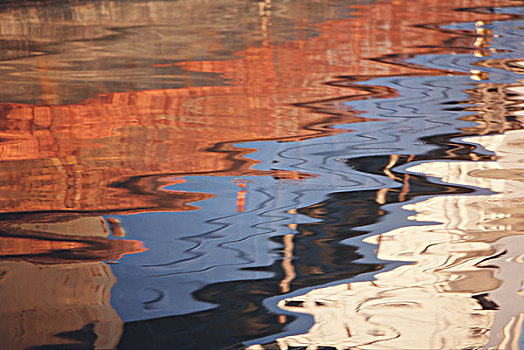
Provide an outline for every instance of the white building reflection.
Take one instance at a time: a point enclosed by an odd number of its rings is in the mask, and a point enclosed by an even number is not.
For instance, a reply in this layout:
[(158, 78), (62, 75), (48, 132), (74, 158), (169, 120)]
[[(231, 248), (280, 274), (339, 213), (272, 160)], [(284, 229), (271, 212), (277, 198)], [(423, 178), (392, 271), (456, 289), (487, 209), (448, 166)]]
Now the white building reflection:
[[(312, 349), (319, 347), (380, 349), (384, 348), (407, 349), (456, 349), (461, 348), (518, 349), (524, 315), (524, 219), (524, 130), (513, 130), (499, 134), (464, 138), (464, 142), (478, 145), (493, 153), (492, 161), (446, 161), (424, 162), (407, 168), (408, 172), (436, 178), (446, 183), (485, 189), (468, 195), (444, 195), (405, 205), (404, 209), (416, 212), (409, 218), (417, 223), (368, 238), (364, 241), (377, 245), (377, 258), (407, 263), (390, 271), (377, 274), (374, 281), (348, 283), (313, 290), (305, 294), (280, 301), (279, 306), (285, 310), (311, 314), (314, 318), (314, 325), (307, 333), (280, 338), (276, 341), (281, 349), (305, 346)], [(509, 95), (511, 110), (504, 113), (520, 119), (524, 92), (523, 86), (506, 86), (502, 90)], [(494, 116), (489, 106), (478, 114), (488, 122)], [(489, 101), (483, 101), (478, 105), (486, 107)]]

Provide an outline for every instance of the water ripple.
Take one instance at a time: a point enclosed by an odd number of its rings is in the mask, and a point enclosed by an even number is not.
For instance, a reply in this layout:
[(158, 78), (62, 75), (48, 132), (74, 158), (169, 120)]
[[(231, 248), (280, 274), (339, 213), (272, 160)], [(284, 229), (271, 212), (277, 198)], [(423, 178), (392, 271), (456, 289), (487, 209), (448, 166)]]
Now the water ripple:
[[(514, 120), (493, 116), (504, 106), (479, 100), (488, 77), (508, 80), (516, 74), (499, 69), (516, 66), (509, 61), (518, 50), (515, 42), (516, 30), (498, 38), (490, 31), (520, 18), (504, 10), (485, 6), (497, 1), (475, 0), (467, 3), (472, 8), (455, 11), (458, 1), (439, 1), (352, 3), (337, 0), (281, 3), (222, 0), (210, 4), (198, 1), (64, 2), (48, 8), (39, 2), (1, 7), (0, 41), (9, 48), (2, 54), (0, 124), (0, 182), (2, 225), (28, 233), (27, 223), (38, 226), (35, 238), (54, 237), (44, 244), (31, 242), (32, 252), (2, 259), (0, 281), (13, 299), (11, 276), (49, 276), (45, 289), (64, 292), (53, 299), (52, 294), (28, 295), (25, 302), (11, 299), (9, 311), (18, 321), (0, 329), (11, 335), (24, 328), (24, 346), (69, 345), (74, 340), (88, 347), (125, 348), (210, 348), (241, 347), (244, 341), (267, 336), (261, 343), (304, 344), (297, 334), (307, 332), (314, 318), (298, 317), (299, 310), (333, 310), (333, 299), (304, 300), (306, 293), (322, 293), (329, 284), (345, 297), (351, 284), (370, 291), (360, 310), (376, 310), (388, 296), (369, 276), (389, 276), (411, 269), (409, 251), (394, 251), (385, 238), (375, 252), (373, 237), (380, 225), (394, 239), (402, 226), (431, 236), (438, 226), (427, 225), (416, 207), (418, 227), (399, 204), (429, 203), (439, 208), (431, 198), (470, 198), (479, 181), (455, 186), (433, 181), (431, 169), (417, 175), (405, 168), (427, 164), (439, 168), (438, 159), (493, 161), (494, 155), (456, 137), (508, 130), (520, 124), (518, 104), (511, 105)], [(64, 300), (78, 304), (67, 311), (79, 316), (69, 326), (54, 320), (53, 332), (24, 324), (27, 309), (56, 320), (48, 305), (69, 306)], [(442, 246), (443, 251), (459, 250), (468, 257), (457, 260), (457, 267), (479, 262), (468, 256), (471, 251), (492, 263), (503, 264), (494, 249), (474, 243)], [(365, 332), (364, 343), (404, 339), (405, 334), (393, 326), (369, 327), (357, 317)], [(430, 267), (417, 265), (412, 276), (399, 274), (395, 293), (404, 288), (402, 281), (429, 278), (425, 273), (450, 265), (452, 258), (445, 257)], [(475, 290), (465, 297), (461, 310), (471, 305), (494, 306), (486, 290)], [(409, 301), (389, 299), (384, 308), (417, 310), (427, 305), (417, 301), (421, 287)], [(138, 252), (133, 239), (144, 241), (148, 251), (123, 257), (109, 265), (98, 260)], [(5, 231), (1, 239), (24, 253), (28, 245), (14, 243)], [(349, 325), (341, 330), (343, 342), (359, 333)], [(332, 339), (317, 341), (316, 335), (306, 337), (310, 344), (332, 345)], [(502, 88), (511, 101), (516, 84)], [(41, 268), (54, 257), (62, 266)], [(500, 176), (500, 172), (476, 173), (485, 178)], [(409, 236), (403, 243), (424, 243)], [(65, 263), (59, 257), (81, 256)], [(486, 327), (477, 327), (481, 338)], [(43, 251), (45, 260), (34, 259)], [(495, 62), (485, 58), (497, 54)], [(441, 298), (444, 309), (449, 298)]]

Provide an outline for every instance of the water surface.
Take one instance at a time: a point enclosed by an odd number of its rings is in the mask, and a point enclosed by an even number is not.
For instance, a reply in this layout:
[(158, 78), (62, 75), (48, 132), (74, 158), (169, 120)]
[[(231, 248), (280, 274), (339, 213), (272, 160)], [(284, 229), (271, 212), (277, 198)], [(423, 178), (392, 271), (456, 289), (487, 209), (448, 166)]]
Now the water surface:
[(343, 348), (520, 348), (523, 315), (520, 216), (522, 172), (522, 29), (520, 2), (478, 1), (244, 1), (76, 1), (5, 3), (0, 8), (1, 77), (0, 98), (0, 293), (5, 305), (0, 311), (1, 348), (246, 348), (332, 347)]

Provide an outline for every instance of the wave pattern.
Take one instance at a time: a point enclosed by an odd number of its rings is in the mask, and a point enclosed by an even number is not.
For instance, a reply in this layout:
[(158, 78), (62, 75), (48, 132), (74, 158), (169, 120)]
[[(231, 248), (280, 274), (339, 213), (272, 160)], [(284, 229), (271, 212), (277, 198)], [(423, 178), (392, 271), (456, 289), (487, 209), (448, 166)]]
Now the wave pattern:
[[(288, 311), (311, 314), (315, 324), (306, 332), (277, 338), (276, 343), (281, 350), (289, 347), (382, 348), (520, 348), (524, 307), (522, 296), (523, 277), (521, 272), (522, 242), (519, 211), (521, 198), (522, 146), (520, 140), (522, 136), (522, 89), (516, 78), (520, 73), (521, 54), (510, 45), (498, 45), (506, 57), (481, 60), (473, 66), (506, 69), (506, 73), (493, 70), (497, 77), (494, 82), (485, 81), (465, 90), (469, 97), (456, 103), (441, 99), (441, 110), (465, 111), (479, 113), (462, 119), (478, 122), (475, 126), (464, 128), (463, 133), (432, 136), (425, 139), (439, 145), (448, 140), (448, 147), (410, 157), (410, 162), (397, 161), (408, 156), (390, 156), (390, 161), (385, 167), (375, 159), (363, 158), (351, 159), (347, 162), (363, 171), (401, 177), (423, 176), (433, 183), (473, 191), (468, 194), (455, 193), (412, 200), (401, 207), (409, 221), (398, 227), (384, 225), (362, 227), (377, 234), (365, 237), (364, 242), (375, 245), (378, 259), (407, 263), (376, 275), (373, 279), (311, 289), (303, 294), (298, 293), (277, 302), (281, 308)], [(512, 33), (500, 44), (511, 43), (514, 38)], [(516, 20), (511, 26), (518, 26), (522, 23)], [(504, 33), (497, 23), (492, 26)], [(399, 211), (399, 206), (393, 206), (393, 212)], [(413, 103), (405, 105), (418, 109)], [(463, 137), (468, 134), (480, 136)]]
[[(281, 4), (260, 0), (255, 8), (237, 8), (246, 33), (223, 39), (233, 31), (220, 6), (239, 4), (222, 0), (206, 7), (202, 2), (139, 1), (128, 4), (110, 1), (101, 4), (68, 2), (50, 12), (39, 3), (5, 7), (0, 33), (13, 51), (6, 51), (2, 74), (8, 83), (1, 90), (0, 143), (1, 243), (1, 282), (14, 290), (26, 288), (5, 277), (50, 270), (45, 291), (61, 287), (65, 292), (54, 300), (51, 292), (31, 297), (35, 305), (13, 300), (7, 319), (19, 319), (30, 308), (50, 319), (56, 303), (82, 315), (71, 325), (56, 324), (52, 330), (37, 328), (18, 341), (21, 347), (68, 346), (139, 348), (221, 348), (273, 343), (282, 346), (351, 346), (410, 338), (401, 327), (371, 327), (356, 316), (364, 335), (338, 321), (334, 337), (323, 330), (331, 324), (317, 317), (331, 317), (335, 298), (352, 303), (349, 286), (365, 286), (363, 294), (381, 293), (379, 282), (353, 282), (374, 276), (394, 276), (408, 285), (413, 280), (395, 275), (416, 266), (415, 278), (428, 290), (433, 286), (424, 265), (404, 265), (412, 261), (384, 242), (414, 225), (399, 203), (425, 203), (433, 198), (472, 198), (479, 184), (433, 180), (442, 173), (405, 171), (406, 167), (438, 159), (485, 162), (496, 160), (500, 149), (474, 141), (456, 139), (468, 135), (486, 135), (520, 128), (520, 97), (518, 49), (513, 43), (519, 32), (500, 28), (500, 23), (518, 25), (519, 14), (497, 6), (500, 1), (382, 1), (369, 4), (332, 1)], [(428, 305), (430, 313), (454, 300), (463, 300), (462, 311), (479, 304), (491, 312), (471, 316), (452, 337), (454, 347), (466, 328), (479, 343), (505, 341), (485, 335), (491, 323), (500, 329), (517, 315), (495, 316), (490, 291), (501, 287), (488, 272), (491, 284), (479, 289), (444, 294), (438, 304)], [(464, 258), (452, 266), (471, 267), (485, 258), (497, 259), (499, 251), (486, 242), (459, 250), (460, 254), (475, 254), (475, 259)], [(188, 13), (183, 23), (205, 16), (210, 22), (173, 26), (169, 13), (181, 13), (181, 8)], [(420, 288), (408, 303), (391, 303), (385, 307), (415, 309), (419, 299), (431, 294)], [(89, 269), (85, 283), (96, 287), (80, 297), (72, 284)], [(23, 320), (2, 329), (11, 346)], [(460, 270), (458, 281), (478, 278)], [(426, 247), (419, 243), (411, 256), (422, 255)], [(376, 253), (362, 238), (380, 245)], [(381, 229), (386, 240), (371, 239)], [(71, 307), (64, 300), (75, 300), (80, 307)], [(314, 298), (325, 291), (333, 298)], [(436, 259), (440, 269), (449, 262)], [(298, 316), (307, 309), (313, 317)], [(426, 229), (422, 221), (413, 231)], [(408, 236), (414, 246), (419, 238)], [(40, 268), (51, 262), (55, 268)], [(482, 326), (473, 326), (477, 317)], [(136, 240), (143, 241), (147, 251)]]
[[(495, 159), (493, 153), (456, 138), (467, 135), (488, 134), (514, 129), (520, 125), (497, 103), (497, 119), (484, 103), (475, 98), (477, 90), (468, 88), (472, 81), (477, 81), (479, 72), (464, 70), (480, 59), (473, 53), (459, 56), (429, 55), (422, 58), (425, 66), (447, 67), (458, 74), (441, 77), (408, 76), (378, 77), (371, 81), (354, 84), (358, 79), (347, 77), (344, 83), (362, 87), (366, 91), (382, 91), (373, 98), (343, 101), (375, 121), (351, 125), (351, 133), (330, 136), (322, 139), (308, 139), (296, 144), (271, 145), (249, 144), (245, 146), (277, 155), (272, 162), (280, 169), (292, 169), (317, 176), (294, 184), (296, 190), (289, 191), (277, 185), (273, 191), (281, 191), (278, 196), (269, 196), (264, 208), (253, 207), (259, 219), (269, 216), (262, 227), (271, 227), (271, 222), (280, 222), (280, 226), (292, 229), (289, 234), (282, 234), (282, 228), (264, 231), (263, 235), (276, 235), (283, 246), (281, 260), (255, 271), (271, 272), (277, 274), (270, 279), (262, 275), (260, 281), (214, 283), (194, 292), (196, 299), (220, 304), (216, 311), (151, 321), (130, 322), (121, 344), (124, 348), (138, 341), (133, 335), (149, 331), (154, 339), (165, 325), (178, 325), (186, 321), (199, 325), (194, 333), (172, 329), (163, 341), (172, 341), (174, 345), (191, 347), (198, 343), (180, 343), (194, 338), (199, 329), (216, 329), (212, 316), (238, 314), (237, 324), (255, 320), (274, 327), (275, 323), (251, 304), (244, 304), (241, 300), (255, 300), (259, 303), (279, 289), (281, 293), (297, 294), (299, 289), (311, 290), (314, 285), (352, 278), (351, 267), (356, 263), (360, 274), (383, 268), (391, 269), (398, 265), (390, 261), (407, 261), (379, 254), (379, 261), (355, 237), (375, 232), (374, 224), (386, 230), (409, 224), (406, 213), (393, 208), (395, 218), (388, 214), (389, 205), (438, 194), (472, 193), (474, 188), (441, 183), (433, 183), (421, 176), (396, 169), (408, 163), (438, 159), (478, 161)], [(325, 314), (343, 332), (329, 341), (301, 340), (301, 336), (282, 338), (277, 342), (281, 346), (351, 346), (374, 343), (380, 339), (400, 337), (397, 331), (377, 330), (370, 331), (372, 341), (354, 342), (352, 331), (343, 328), (344, 323), (338, 315)], [(240, 213), (226, 219), (220, 231), (241, 256), (247, 257), (253, 250), (244, 248), (230, 239), (237, 221), (252, 222)], [(482, 294), (495, 284), (471, 292), (469, 296), (450, 294), (441, 300), (443, 305), (467, 298), (469, 307), (489, 303), (489, 298)], [(488, 326), (480, 327), (471, 344), (461, 338), (460, 332), (475, 332), (475, 325), (466, 324), (444, 346), (472, 345), (486, 340), (485, 331)], [(301, 297), (293, 297), (278, 304), (291, 314), (278, 320), (286, 323), (309, 304)], [(247, 184), (247, 198), (261, 187), (273, 188), (258, 178)], [(224, 335), (212, 333), (208, 345), (219, 347), (224, 346)], [(333, 307), (337, 309), (340, 305), (324, 299), (315, 299), (313, 308)], [(198, 248), (213, 240), (218, 231), (210, 231), (211, 236), (203, 235), (196, 239)], [(283, 333), (293, 333), (304, 327), (304, 322), (295, 321)], [(229, 346), (249, 332), (242, 326), (239, 332), (231, 335)], [(330, 331), (316, 323), (312, 329), (330, 335)], [(248, 269), (255, 259), (247, 259), (237, 265)], [(472, 120), (486, 122), (488, 130), (473, 125)], [(489, 249), (480, 253), (482, 260), (496, 253)], [(275, 328), (261, 329), (259, 335), (275, 333)], [(292, 221), (282, 213), (303, 214)], [(220, 249), (207, 249), (208, 254), (221, 256)], [(324, 201), (309, 205), (318, 196), (329, 197)], [(267, 204), (278, 204), (276, 211), (267, 211)], [(510, 80), (516, 75), (510, 70), (504, 79)], [(269, 298), (268, 307), (282, 298)], [(267, 280), (281, 281), (268, 287)], [(300, 198), (287, 205), (285, 199)], [(229, 312), (237, 307), (247, 312)], [(349, 342), (340, 342), (340, 337), (349, 337)], [(264, 266), (260, 259), (252, 267)], [(437, 304), (427, 307), (439, 312)], [(402, 337), (410, 341), (410, 333)], [(341, 295), (341, 300), (346, 300), (347, 294)], [(325, 327), (334, 328), (328, 321)], [(502, 46), (499, 51), (510, 51)], [(472, 311), (472, 320), (478, 316)], [(198, 261), (203, 255), (193, 257)], [(417, 343), (423, 347), (429, 343)], [(311, 219), (317, 222), (302, 222)], [(308, 107), (316, 104), (302, 104)]]

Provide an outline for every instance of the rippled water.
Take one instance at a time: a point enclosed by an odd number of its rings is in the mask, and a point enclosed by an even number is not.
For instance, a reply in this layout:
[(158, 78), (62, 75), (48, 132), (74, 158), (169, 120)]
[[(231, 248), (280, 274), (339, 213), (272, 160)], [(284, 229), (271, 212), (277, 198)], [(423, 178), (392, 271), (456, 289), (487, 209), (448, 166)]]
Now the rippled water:
[(523, 3), (493, 0), (347, 1), (336, 0), (290, 1), (68, 1), (0, 3), (0, 295), (0, 349), (95, 348), (99, 349), (318, 348), (470, 349), (477, 348), (523, 348), (524, 284), (522, 223), (524, 90)]

